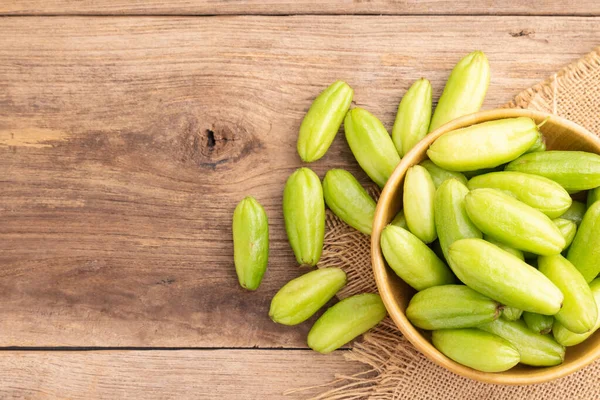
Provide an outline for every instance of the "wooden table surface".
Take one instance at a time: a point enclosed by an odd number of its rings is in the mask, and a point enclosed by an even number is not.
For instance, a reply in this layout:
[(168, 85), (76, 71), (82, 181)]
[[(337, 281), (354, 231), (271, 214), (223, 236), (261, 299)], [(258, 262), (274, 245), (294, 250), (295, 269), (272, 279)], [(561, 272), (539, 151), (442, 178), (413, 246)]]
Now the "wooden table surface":
[[(493, 71), (485, 109), (497, 106), (600, 45), (600, 3), (596, 1), (513, 1), (297, 0), (193, 1), (181, 0), (5, 0), (0, 5), (0, 163), (0, 398), (176, 398), (276, 399), (289, 389), (326, 383), (337, 374), (353, 374), (364, 367), (344, 360), (344, 349), (323, 357), (306, 348), (305, 338), (313, 320), (293, 328), (274, 325), (266, 315), (270, 299), (282, 284), (301, 273), (286, 240), (281, 212), (282, 190), (286, 177), (302, 164), (294, 149), (298, 127), (313, 97), (333, 80), (344, 79), (355, 89), (355, 104), (373, 111), (390, 129), (400, 97), (416, 78), (429, 77), (437, 99), (452, 66), (465, 54), (479, 48), (487, 53)], [(252, 194), (265, 206), (271, 225), (271, 257), (264, 281), (258, 292), (248, 293), (238, 287), (232, 260), (231, 215), (238, 200)], [(367, 183), (340, 134), (325, 157), (311, 166), (321, 176), (332, 167), (346, 168)], [(293, 393), (289, 398), (303, 398), (314, 392)]]

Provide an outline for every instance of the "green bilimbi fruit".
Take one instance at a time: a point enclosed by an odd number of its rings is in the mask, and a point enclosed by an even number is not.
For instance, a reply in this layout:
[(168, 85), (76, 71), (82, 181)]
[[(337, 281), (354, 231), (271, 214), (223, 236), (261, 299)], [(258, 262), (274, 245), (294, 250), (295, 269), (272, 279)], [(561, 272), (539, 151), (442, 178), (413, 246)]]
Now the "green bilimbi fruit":
[(336, 81), (321, 93), (314, 101), (304, 118), (300, 127), (299, 135), (297, 145), (297, 151), (303, 161), (308, 162), (312, 162), (318, 160), (326, 153), (334, 139), (350, 106), (353, 96), (353, 90), (349, 85), (341, 81)]
[(448, 171), (444, 169), (439, 167), (430, 160), (425, 160), (419, 164), (427, 170), (430, 174), (434, 184), (436, 188), (439, 188), (443, 182), (449, 179), (455, 179), (466, 186), (467, 184), (467, 178), (462, 173), (453, 171)]
[(592, 189), (588, 192), (587, 199), (587, 207), (589, 208), (594, 203), (599, 200), (600, 200), (600, 187), (596, 187), (598, 188)]
[(408, 169), (404, 182), (403, 201), (405, 218), (410, 231), (421, 240), (426, 243), (432, 243), (437, 237), (434, 216), (434, 199), (436, 190), (430, 175), (425, 168), (416, 165)]
[(461, 239), (450, 245), (448, 261), (456, 276), (469, 287), (507, 306), (521, 309), (525, 311), (540, 313), (546, 315), (554, 315), (560, 310), (563, 299), (563, 294), (548, 278), (536, 269), (509, 253), (481, 239)]
[(403, 210), (400, 210), (393, 220), (390, 223), (390, 225), (393, 225), (404, 229), (408, 229), (405, 216)]
[(513, 307), (505, 307), (502, 311), (502, 317), (507, 320), (510, 321), (515, 321), (520, 319), (524, 311)]
[(591, 282), (600, 272), (600, 202), (596, 202), (587, 210), (569, 249), (567, 258), (581, 273), (587, 282)]
[(325, 208), (322, 188), (320, 179), (310, 168), (300, 168), (289, 177), (284, 188), (283, 201), (283, 211), (287, 236), (298, 263), (302, 265), (316, 266), (321, 256), (324, 238), (325, 216)]
[(262, 206), (252, 197), (245, 197), (236, 207), (233, 216), (232, 230), (233, 234), (234, 256), (234, 262), (239, 282), (244, 289), (255, 290), (259, 287), (268, 264), (269, 244), (269, 230), (267, 216)]
[(308, 346), (312, 349), (320, 353), (327, 354), (337, 349), (375, 326), (384, 319), (387, 314), (385, 307), (379, 295), (367, 293), (353, 296), (345, 299), (336, 304), (327, 310), (316, 322), (313, 326), (308, 335)]
[(573, 201), (571, 206), (565, 213), (560, 216), (560, 218), (569, 220), (573, 222), (578, 226), (581, 222), (586, 211), (586, 205), (578, 201)]
[(552, 329), (554, 322), (554, 318), (553, 316), (537, 314), (538, 313), (523, 312), (523, 319), (529, 329), (538, 334), (544, 335), (550, 333)]
[[(552, 329), (555, 339), (564, 346), (573, 346), (582, 342), (588, 338), (600, 328), (600, 314), (593, 328), (588, 332), (581, 334), (574, 333), (566, 329), (559, 321), (555, 321)], [(596, 305), (600, 310), (600, 278), (597, 278), (590, 283), (590, 288), (594, 296)]]
[(323, 188), (324, 198), (327, 205), (340, 219), (349, 225), (365, 234), (370, 235), (372, 230), (373, 217), (375, 212), (376, 203), (367, 192), (354, 177), (351, 173), (341, 169), (332, 169), (327, 172), (323, 181)]
[(474, 369), (485, 372), (500, 372), (508, 370), (520, 362), (520, 355), (516, 348), (506, 340), (498, 336), (478, 329), (469, 328), (467, 329), (448, 329), (432, 331), (432, 341), (435, 347), (445, 355), (451, 359), (459, 363)]
[(488, 188), (497, 189), (509, 194), (524, 203), (542, 212), (550, 218), (557, 218), (566, 212), (572, 204), (572, 200), (568, 192), (555, 182), (543, 177), (535, 175), (516, 172), (504, 171), (506, 172), (495, 172), (483, 175), (476, 176), (469, 181), (468, 186), (470, 190), (481, 188)]
[[(509, 246), (493, 238), (488, 235), (484, 235), (483, 238), (490, 243), (495, 245), (505, 251), (511, 254), (524, 261), (525, 260), (525, 256), (523, 252), (522, 251)], [(538, 256), (534, 255), (532, 256), (536, 257)]]
[(538, 259), (538, 270), (545, 275), (560, 289), (564, 296), (563, 305), (559, 312), (555, 315), (555, 319), (572, 332), (581, 334), (590, 331), (598, 319), (598, 309), (594, 297), (588, 284), (579, 271), (566, 259), (560, 255), (544, 256)]
[(527, 151), (537, 139), (539, 135), (538, 127), (531, 118), (519, 117), (484, 122), (452, 131), (441, 136), (432, 144), (427, 152), (428, 157), (437, 165), (451, 171), (471, 171), (488, 168), (493, 168), (513, 160)]
[(553, 219), (553, 223), (558, 227), (562, 234), (565, 239), (565, 248), (568, 248), (572, 242), (576, 234), (577, 228), (576, 224), (570, 220), (561, 218)]
[(416, 145), (419, 141), (425, 137), (428, 132), (432, 110), (432, 90), (430, 82), (426, 79), (422, 78), (414, 83), (405, 94), (400, 103), (392, 132), (392, 138), (398, 152), (402, 157)]
[(406, 315), (413, 325), (423, 329), (432, 330), (475, 327), (481, 324), (490, 322), (499, 317), (501, 305), (497, 302), (463, 285), (442, 285), (428, 288), (415, 294), (411, 300), (406, 311)]
[(466, 209), (470, 219), (482, 232), (511, 247), (526, 251), (544, 255), (551, 255), (560, 253), (565, 248), (565, 240), (560, 231), (550, 218), (541, 212), (498, 190), (486, 188), (482, 189), (476, 189), (468, 193), (465, 198)]
[(480, 51), (476, 51), (469, 54), (461, 60), (459, 62), (452, 71), (439, 100), (430, 124), (429, 131), (433, 131), (446, 123), (463, 116), (477, 112), (481, 108), (489, 85), (490, 77), (490, 69), (488, 60), (484, 53)]
[(537, 152), (526, 154), (508, 164), (506, 168), (507, 171), (515, 171), (533, 174), (543, 176), (558, 183), (568, 191), (573, 192), (591, 189), (600, 186), (600, 155), (586, 152), (576, 151), (547, 151), (545, 152)]
[(388, 225), (383, 231), (381, 237), (381, 246), (383, 254), (388, 264), (400, 278), (417, 290), (422, 290), (434, 286), (449, 284), (454, 282), (454, 277), (452, 273), (442, 260), (440, 260), (432, 250), (414, 235), (405, 229), (392, 225)]
[(530, 149), (528, 149), (526, 153), (538, 152), (542, 151), (546, 151), (546, 144), (543, 135), (540, 135), (538, 139)]
[(347, 113), (344, 122), (345, 135), (351, 150), (360, 166), (375, 183), (381, 187), (383, 187), (400, 161), (400, 157), (397, 152), (390, 136), (381, 122), (373, 115), (367, 111), (361, 108), (354, 108)]
[(290, 281), (280, 289), (271, 301), (269, 316), (274, 322), (286, 325), (296, 325), (301, 323), (309, 318), (330, 300), (346, 283), (346, 276), (345, 272), (338, 268), (324, 268), (312, 271)]
[(465, 207), (465, 197), (469, 191), (465, 185), (457, 180), (453, 179), (449, 179), (442, 183), (435, 193), (434, 211), (434, 215), (436, 230), (438, 234), (440, 245), (445, 258), (448, 257), (448, 249), (451, 244), (460, 239), (471, 238), (481, 238), (483, 233), (472, 223), (467, 214)]
[(530, 330), (523, 321), (508, 321), (501, 318), (480, 326), (479, 329), (498, 336), (506, 340), (516, 348), (520, 355), (520, 362), (527, 365), (536, 366), (550, 366), (557, 365), (563, 362), (565, 354), (565, 348), (550, 337), (538, 334)]

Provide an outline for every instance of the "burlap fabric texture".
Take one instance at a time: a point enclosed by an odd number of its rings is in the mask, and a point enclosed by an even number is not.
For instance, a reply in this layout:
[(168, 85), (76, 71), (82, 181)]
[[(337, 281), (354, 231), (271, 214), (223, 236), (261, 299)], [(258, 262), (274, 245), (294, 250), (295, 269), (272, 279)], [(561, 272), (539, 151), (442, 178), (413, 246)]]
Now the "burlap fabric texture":
[[(600, 399), (600, 361), (572, 375), (549, 383), (526, 386), (507, 386), (484, 384), (455, 375), (427, 360), (404, 338), (391, 320), (387, 318), (377, 327), (365, 335), (362, 341), (357, 341), (346, 355), (347, 360), (366, 364), (368, 368), (364, 373), (353, 376), (341, 376), (314, 399), (368, 399), (372, 400), (389, 399), (427, 399), (440, 400), (461, 399), (504, 400), (509, 399), (580, 400)], [(556, 73), (546, 81), (522, 92), (506, 107), (539, 110), (559, 115), (577, 123), (600, 135), (600, 47), (586, 56)], [(339, 294), (340, 298), (360, 293), (377, 291), (371, 268), (370, 257), (370, 238), (352, 229), (328, 211), (326, 225), (325, 248), (319, 267), (333, 266), (343, 268), (348, 274), (348, 286)], [(371, 188), (372, 194), (378, 196), (376, 189)]]

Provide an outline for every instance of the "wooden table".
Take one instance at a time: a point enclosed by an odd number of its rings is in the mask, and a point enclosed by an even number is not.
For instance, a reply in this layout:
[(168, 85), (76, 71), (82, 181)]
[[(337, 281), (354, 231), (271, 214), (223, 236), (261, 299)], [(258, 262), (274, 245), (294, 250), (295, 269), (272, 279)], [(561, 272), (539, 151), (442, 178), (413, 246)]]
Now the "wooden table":
[[(300, 273), (285, 237), (281, 211), (282, 187), (288, 175), (301, 164), (294, 147), (300, 121), (315, 95), (335, 79), (347, 80), (355, 89), (355, 104), (376, 113), (390, 129), (400, 97), (414, 80), (423, 76), (431, 79), (436, 99), (453, 64), (468, 52), (479, 48), (488, 54), (493, 74), (485, 109), (497, 106), (600, 44), (600, 2), (585, 0), (566, 5), (564, 1), (484, 1), (321, 0), (169, 1), (153, 0), (5, 0), (0, 7), (0, 109), (0, 347), (0, 398), (197, 398), (274, 399), (289, 389), (326, 383), (339, 374), (357, 373), (364, 367), (344, 360), (344, 349), (325, 357), (309, 351), (304, 340), (313, 320), (294, 328), (274, 325), (266, 315), (270, 299), (282, 284)], [(238, 287), (232, 261), (231, 216), (236, 203), (246, 195), (253, 195), (265, 206), (271, 225), (271, 259), (263, 284), (257, 292), (247, 293)], [(332, 167), (349, 169), (367, 183), (340, 134), (326, 157), (310, 166), (321, 176)], [(290, 398), (302, 398), (315, 391), (293, 394)]]

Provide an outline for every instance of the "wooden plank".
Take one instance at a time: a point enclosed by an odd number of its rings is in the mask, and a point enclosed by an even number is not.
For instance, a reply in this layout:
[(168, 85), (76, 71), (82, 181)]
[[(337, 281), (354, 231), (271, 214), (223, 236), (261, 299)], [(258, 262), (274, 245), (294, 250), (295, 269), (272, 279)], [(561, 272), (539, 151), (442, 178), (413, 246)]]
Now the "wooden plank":
[[(22, 352), (0, 352), (0, 367), (3, 372), (0, 378), (0, 397), (19, 399), (59, 398), (64, 399), (124, 399), (129, 398), (164, 399), (281, 399), (284, 391), (326, 384), (335, 379), (335, 374), (351, 375), (363, 371), (365, 366), (355, 362), (345, 362), (341, 351), (325, 356), (309, 351), (243, 351), (223, 350), (201, 351), (187, 350), (183, 351), (123, 351), (63, 352), (58, 351)], [(293, 393), (284, 399), (305, 399), (311, 394), (317, 394), (319, 389)]]
[(528, 1), (514, 0), (501, 2), (493, 0), (469, 0), (458, 2), (443, 0), (412, 1), (408, 0), (373, 0), (367, 1), (345, 0), (254, 0), (231, 1), (227, 0), (203, 1), (175, 0), (97, 0), (93, 1), (69, 0), (12, 0), (0, 4), (0, 14), (15, 15), (75, 15), (79, 14), (108, 15), (221, 15), (229, 14), (256, 15), (323, 14), (377, 14), (400, 15), (479, 15), (600, 15), (600, 4), (594, 0), (583, 0), (569, 3), (567, 7), (563, 0), (536, 0)]
[[(304, 347), (310, 322), (294, 328), (274, 325), (266, 316), (270, 299), (282, 284), (300, 274), (285, 238), (281, 209), (282, 190), (286, 177), (301, 164), (295, 150), (296, 131), (312, 98), (334, 79), (345, 79), (356, 89), (355, 104), (373, 111), (390, 128), (401, 95), (415, 79), (425, 76), (431, 80), (437, 97), (452, 66), (466, 52), (480, 48), (488, 54), (494, 72), (485, 109), (496, 106), (592, 49), (600, 41), (597, 18), (405, 17), (304, 17), (118, 18), (5, 18), (0, 25), (0, 208), (0, 346), (71, 346)], [(246, 195), (254, 195), (265, 207), (271, 223), (271, 259), (263, 284), (255, 294), (239, 289), (233, 268), (230, 223), (235, 204)], [(342, 136), (338, 136), (326, 157), (310, 166), (321, 176), (332, 167), (347, 168), (365, 182)]]

